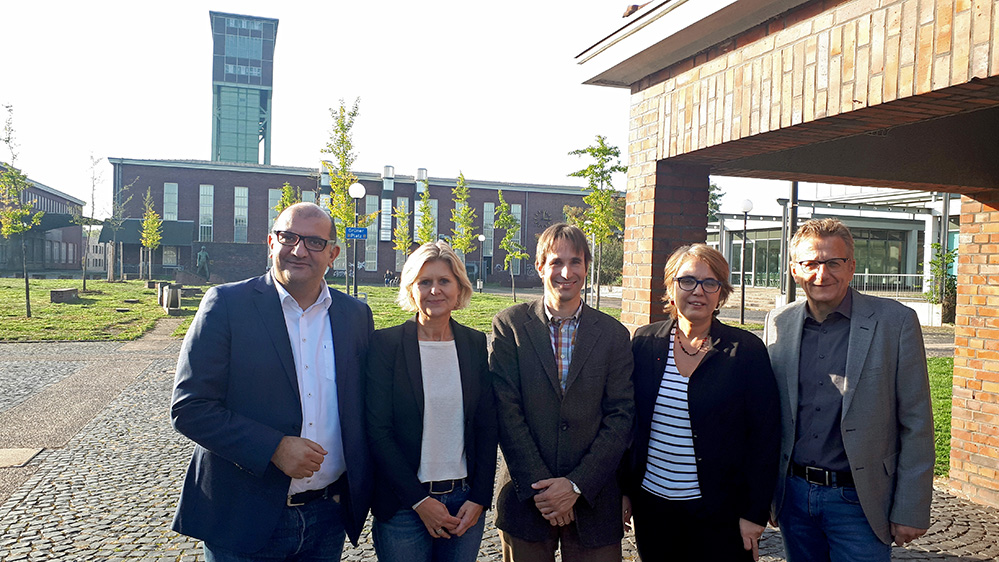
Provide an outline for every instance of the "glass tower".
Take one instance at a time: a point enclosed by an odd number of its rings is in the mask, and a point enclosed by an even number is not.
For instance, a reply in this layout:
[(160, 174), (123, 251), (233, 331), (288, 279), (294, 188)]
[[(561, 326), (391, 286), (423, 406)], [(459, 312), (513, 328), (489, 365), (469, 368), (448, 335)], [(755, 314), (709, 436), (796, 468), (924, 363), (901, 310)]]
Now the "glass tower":
[[(213, 81), (212, 160), (269, 165), (271, 148), (271, 106), (273, 75), (273, 58), (278, 19), (233, 14), (210, 11), (213, 39)], [(261, 162), (260, 147), (263, 143), (263, 157)]]

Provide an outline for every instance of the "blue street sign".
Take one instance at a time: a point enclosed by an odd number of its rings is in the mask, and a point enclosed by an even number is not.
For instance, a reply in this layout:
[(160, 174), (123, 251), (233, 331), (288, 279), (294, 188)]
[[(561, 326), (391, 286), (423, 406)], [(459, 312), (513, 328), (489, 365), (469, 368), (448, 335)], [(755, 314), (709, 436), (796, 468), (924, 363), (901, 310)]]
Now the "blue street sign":
[(346, 227), (346, 239), (351, 240), (366, 240), (367, 238), (368, 229), (365, 227)]

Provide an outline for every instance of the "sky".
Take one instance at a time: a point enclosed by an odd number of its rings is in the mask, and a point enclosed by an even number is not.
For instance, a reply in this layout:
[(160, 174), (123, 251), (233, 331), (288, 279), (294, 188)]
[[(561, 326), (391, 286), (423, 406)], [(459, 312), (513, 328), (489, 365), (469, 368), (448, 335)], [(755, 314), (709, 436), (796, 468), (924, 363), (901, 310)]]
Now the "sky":
[[(567, 152), (592, 144), (598, 133), (620, 149), (627, 165), (629, 90), (582, 85), (588, 69), (576, 65), (574, 57), (625, 23), (621, 16), (628, 0), (576, 0), (481, 2), (386, 0), (379, 2), (176, 1), (167, 3), (114, 1), (5, 2), (0, 9), (5, 31), (0, 34), (0, 103), (13, 105), (19, 167), (33, 179), (85, 201), (90, 215), (92, 157), (99, 159), (96, 217), (110, 212), (111, 170), (107, 157), (210, 160), (212, 45), (208, 10), (279, 18), (275, 53), (271, 164), (317, 168), (333, 124), (329, 109), (360, 97), (360, 112), (353, 129), (357, 171), (380, 173), (384, 165), (393, 165), (398, 175), (414, 175), (421, 166), (433, 177), (455, 177), (461, 171), (467, 179), (583, 186), (584, 180), (566, 176), (588, 162)], [(722, 212), (736, 212), (742, 200), (722, 178), (718, 181), (727, 189)], [(625, 176), (618, 174), (614, 187), (625, 189)], [(10, 160), (4, 148), (0, 160)]]

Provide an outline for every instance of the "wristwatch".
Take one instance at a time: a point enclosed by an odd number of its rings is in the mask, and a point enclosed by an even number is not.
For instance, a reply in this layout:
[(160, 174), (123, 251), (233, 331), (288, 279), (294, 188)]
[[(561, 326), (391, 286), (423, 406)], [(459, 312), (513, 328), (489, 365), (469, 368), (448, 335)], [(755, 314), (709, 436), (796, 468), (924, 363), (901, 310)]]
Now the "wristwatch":
[(577, 494), (577, 495), (581, 495), (581, 491), (577, 485), (570, 479), (567, 478), (572, 487), (573, 492)]

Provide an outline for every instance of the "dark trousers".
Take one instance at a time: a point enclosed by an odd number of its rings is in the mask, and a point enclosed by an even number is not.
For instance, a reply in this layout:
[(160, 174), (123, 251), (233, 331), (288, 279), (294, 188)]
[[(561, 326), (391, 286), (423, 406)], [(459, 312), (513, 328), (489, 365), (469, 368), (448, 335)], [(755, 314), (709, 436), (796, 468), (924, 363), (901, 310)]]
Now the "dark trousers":
[(711, 512), (702, 500), (667, 500), (654, 495), (643, 489), (631, 497), (637, 549), (643, 562), (677, 561), (752, 561), (752, 552), (744, 549), (740, 532), (738, 515)]

